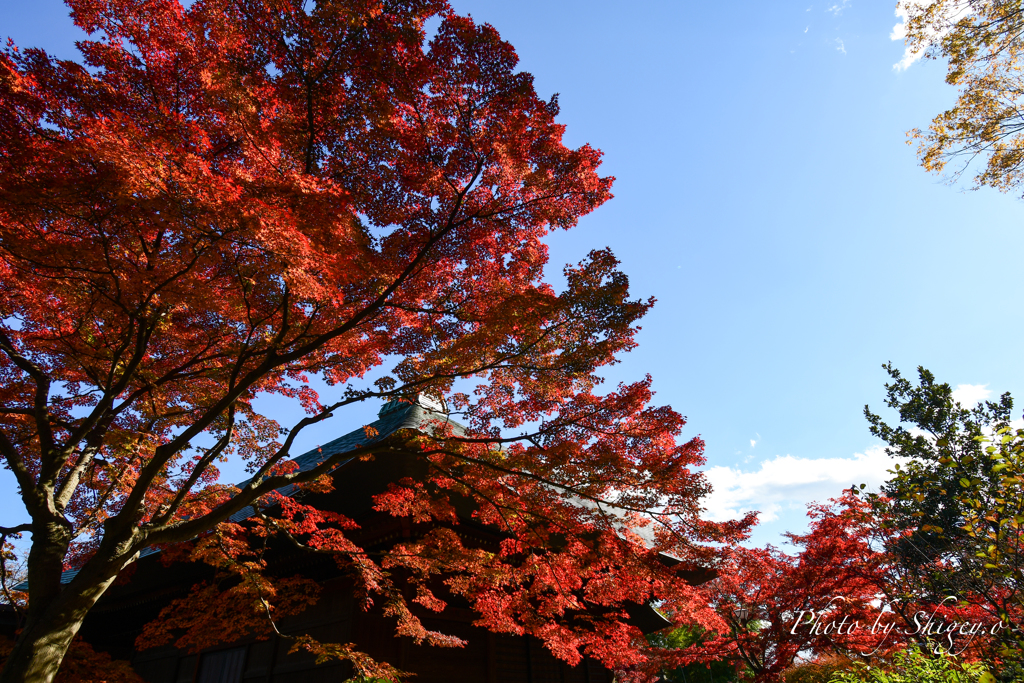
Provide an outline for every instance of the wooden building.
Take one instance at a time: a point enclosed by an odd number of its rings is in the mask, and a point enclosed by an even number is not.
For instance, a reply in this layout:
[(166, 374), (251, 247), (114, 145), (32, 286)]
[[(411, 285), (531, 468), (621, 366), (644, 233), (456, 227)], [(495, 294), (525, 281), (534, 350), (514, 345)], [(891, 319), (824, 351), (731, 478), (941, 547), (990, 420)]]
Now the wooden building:
[[(369, 655), (416, 675), (412, 683), (611, 683), (614, 675), (593, 659), (571, 667), (553, 657), (536, 638), (495, 634), (471, 624), (475, 614), (455, 599), (441, 615), (423, 610), (418, 613), (427, 628), (461, 637), (467, 644), (461, 648), (418, 647), (411, 639), (394, 636), (394, 622), (373, 611), (362, 611), (355, 602), (352, 582), (341, 575), (333, 560), (288, 546), (275, 550), (269, 570), (283, 576), (301, 574), (322, 584), (321, 598), (315, 606), (298, 616), (282, 619), (278, 625), (283, 634), (307, 633), (322, 642), (353, 643)], [(95, 648), (129, 661), (148, 683), (322, 683), (343, 681), (350, 677), (350, 664), (334, 662), (317, 666), (309, 653), (288, 654), (291, 643), (279, 637), (246, 639), (194, 655), (168, 647), (137, 651), (132, 646), (143, 625), (153, 620), (170, 600), (184, 596), (193, 584), (211, 576), (212, 569), (202, 564), (176, 563), (166, 567), (152, 551), (139, 559), (130, 579), (116, 583), (87, 617), (81, 636)], [(413, 455), (390, 457), (366, 461), (355, 458), (342, 462), (334, 472), (335, 491), (304, 500), (319, 507), (345, 513), (362, 527), (353, 539), (365, 547), (383, 547), (411, 534), (408, 521), (372, 510), (372, 496), (385, 489), (389, 481), (425, 473), (425, 464)], [(388, 439), (407, 429), (424, 431), (427, 424), (445, 417), (439, 406), (422, 397), (417, 403), (389, 403), (381, 409), (378, 420), (371, 425), (378, 434), (372, 441)], [(334, 454), (345, 452), (371, 440), (361, 428), (295, 459), (301, 470), (309, 469)], [(635, 624), (647, 633), (663, 628), (669, 623), (648, 605), (638, 605), (629, 612)], [(470, 520), (467, 510), (458, 530), (483, 547), (500, 541), (495, 532)], [(712, 573), (697, 571), (687, 578), (694, 584), (711, 578)], [(232, 518), (238, 523), (253, 513), (247, 509)]]

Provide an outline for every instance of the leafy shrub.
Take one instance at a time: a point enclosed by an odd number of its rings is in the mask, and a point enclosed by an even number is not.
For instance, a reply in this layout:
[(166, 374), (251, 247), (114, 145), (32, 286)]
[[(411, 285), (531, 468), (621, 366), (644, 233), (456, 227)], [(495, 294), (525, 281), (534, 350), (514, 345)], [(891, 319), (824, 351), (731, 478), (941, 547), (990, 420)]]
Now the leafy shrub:
[(828, 683), (994, 683), (994, 678), (981, 663), (960, 662), (955, 657), (944, 655), (928, 655), (915, 648), (895, 652), (891, 661), (885, 666), (873, 666), (857, 663), (851, 670), (836, 672)]

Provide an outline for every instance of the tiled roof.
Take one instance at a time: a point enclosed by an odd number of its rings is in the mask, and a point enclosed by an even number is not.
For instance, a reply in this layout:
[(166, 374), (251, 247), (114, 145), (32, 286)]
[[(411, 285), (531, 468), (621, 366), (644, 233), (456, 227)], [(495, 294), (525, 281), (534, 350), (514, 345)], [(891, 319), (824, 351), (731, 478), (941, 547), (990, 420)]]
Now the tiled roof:
[[(412, 404), (398, 401), (385, 404), (379, 412), (379, 419), (368, 425), (376, 434), (372, 437), (367, 436), (367, 429), (359, 428), (295, 458), (294, 462), (298, 464), (300, 472), (308, 471), (334, 456), (384, 439), (403, 429), (431, 431), (430, 422), (438, 420), (448, 420), (447, 416), (425, 407), (420, 403)], [(254, 514), (253, 508), (247, 506), (230, 517), (229, 521), (238, 522), (247, 518)], [(294, 485), (289, 485), (276, 490), (284, 496), (292, 496), (298, 488)], [(456, 422), (450, 421), (456, 433), (464, 433), (464, 427)], [(334, 469), (337, 469), (352, 461), (348, 459), (338, 463)], [(237, 485), (241, 487), (249, 483), (249, 479)]]

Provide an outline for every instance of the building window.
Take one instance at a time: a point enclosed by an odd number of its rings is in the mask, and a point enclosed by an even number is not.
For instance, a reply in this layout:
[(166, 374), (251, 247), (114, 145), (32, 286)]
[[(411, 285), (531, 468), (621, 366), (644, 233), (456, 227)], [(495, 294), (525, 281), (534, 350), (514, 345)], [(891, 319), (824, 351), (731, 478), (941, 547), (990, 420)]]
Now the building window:
[(243, 674), (246, 654), (246, 647), (239, 647), (204, 654), (201, 658), (198, 675), (196, 679), (197, 683), (241, 683)]

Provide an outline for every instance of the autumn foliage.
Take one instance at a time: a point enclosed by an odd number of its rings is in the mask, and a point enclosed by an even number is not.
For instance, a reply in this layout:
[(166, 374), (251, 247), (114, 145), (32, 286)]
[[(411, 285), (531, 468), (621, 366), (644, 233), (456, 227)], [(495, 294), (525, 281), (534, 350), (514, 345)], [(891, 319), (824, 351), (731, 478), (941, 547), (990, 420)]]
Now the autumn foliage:
[(731, 549), (717, 579), (699, 589), (708, 603), (714, 605), (727, 624), (726, 630), (696, 630), (697, 635), (684, 645), (663, 653), (668, 681), (679, 666), (699, 681), (700, 667), (715, 663), (729, 663), (735, 679), (763, 683), (781, 680), (826, 682), (836, 672), (900, 669), (909, 649), (928, 666), (945, 667), (944, 661), (978, 663), (972, 670), (1000, 670), (1005, 681), (1015, 678), (1020, 657), (1013, 625), (1020, 611), (1015, 602), (1001, 618), (992, 606), (1014, 603), (1014, 595), (988, 577), (945, 584), (938, 592), (922, 580), (921, 576), (955, 577), (961, 564), (952, 556), (912, 566), (900, 551), (917, 531), (895, 523), (893, 500), (877, 494), (866, 496), (852, 489), (828, 503), (809, 505), (809, 530), (803, 534), (786, 534), (795, 550), (787, 553), (773, 547)]
[[(112, 659), (108, 654), (94, 650), (89, 644), (76, 639), (70, 646), (62, 667), (55, 680), (59, 683), (143, 683), (143, 679), (137, 675), (128, 662)], [(0, 636), (0, 663), (4, 662), (14, 647), (13, 641)]]
[(828, 504), (811, 506), (809, 531), (804, 535), (787, 534), (797, 552), (790, 554), (773, 547), (732, 549), (718, 579), (700, 590), (708, 603), (716, 605), (728, 625), (725, 630), (708, 632), (687, 648), (670, 654), (680, 665), (729, 660), (751, 680), (760, 682), (775, 681), (801, 657), (813, 653), (851, 657), (882, 655), (900, 643), (871, 626), (879, 616), (877, 599), (882, 557), (869, 546), (871, 518), (865, 503), (849, 492)]
[(1021, 129), (1020, 94), (1022, 85), (1021, 66), (1024, 47), (1020, 34), (1024, 27), (1024, 9), (1020, 0), (937, 0), (933, 2), (902, 0), (898, 6), (906, 15), (906, 41), (908, 52), (912, 55), (944, 60), (947, 67), (946, 83), (958, 87), (956, 101), (950, 108), (936, 115), (926, 131), (914, 129), (907, 134), (918, 143), (918, 154), (923, 167), (936, 173), (948, 172), (949, 179), (956, 180), (972, 172), (974, 187), (991, 186), (1005, 192), (1019, 192), (1024, 178), (1024, 136)]
[[(468, 603), (480, 628), (534, 637), (569, 664), (589, 655), (629, 679), (650, 679), (666, 666), (714, 658), (737, 662), (762, 680), (779, 675), (803, 649), (852, 653), (886, 644), (860, 634), (789, 632), (786, 619), (841, 594), (851, 615), (869, 621), (881, 586), (904, 587), (889, 553), (870, 538), (879, 514), (851, 496), (815, 509), (811, 532), (793, 538), (800, 555), (733, 548), (754, 518), (714, 524), (701, 518), (703, 443), (680, 438), (686, 420), (671, 408), (654, 406), (651, 377), (606, 389), (599, 373), (633, 347), (638, 322), (654, 302), (634, 300), (613, 253), (599, 248), (565, 270), (561, 289), (548, 283), (546, 235), (569, 228), (610, 198), (612, 179), (599, 175), (600, 151), (564, 145), (556, 96), (540, 97), (497, 30), (457, 14), (441, 0), (195, 0), (67, 0), (75, 22), (89, 33), (79, 64), (9, 43), (0, 54), (0, 458), (16, 479), (28, 523), (0, 530), (0, 546), (16, 533), (31, 533), (25, 621), (0, 674), (0, 681), (52, 681), (85, 618), (114, 582), (127, 576), (144, 551), (209, 565), (216, 580), (198, 584), (143, 633), (139, 646), (168, 642), (193, 650), (248, 634), (274, 632), (279, 618), (302, 611), (318, 598), (314, 582), (269, 572), (264, 548), (280, 543), (327, 557), (352, 579), (361, 600), (391, 616), (397, 634), (438, 646), (459, 646), (457, 637), (427, 629), (416, 614)], [(357, 403), (409, 402), (421, 394), (438, 398), (464, 429), (439, 418), (422, 430), (383, 437), (366, 428), (364, 442), (301, 471), (292, 461), (296, 437)], [(342, 458), (363, 461), (413, 458), (423, 466), (418, 477), (398, 477), (372, 499), (374, 512), (414, 524), (418, 533), (370, 553), (353, 518), (308, 503), (337, 484)], [(626, 614), (631, 606), (649, 604), (707, 636), (687, 652), (650, 647)], [(292, 633), (294, 647), (351, 662), (357, 675), (395, 677), (401, 673), (344, 643), (323, 643)], [(260, 409), (266, 396), (295, 402), (307, 412), (297, 424), (282, 425)], [(467, 517), (501, 540), (490, 550), (459, 533)], [(681, 569), (716, 566), (721, 578), (704, 588), (691, 587)], [(232, 487), (217, 469), (226, 458), (245, 465), (251, 478)]]
[[(544, 281), (548, 231), (568, 228), (609, 198), (611, 179), (598, 175), (599, 151), (564, 146), (556, 97), (541, 98), (496, 30), (459, 16), (440, 0), (198, 0), (186, 7), (173, 0), (68, 0), (75, 22), (92, 36), (80, 44), (83, 62), (56, 60), (40, 50), (9, 45), (0, 56), (0, 458), (16, 477), (29, 523), (0, 532), (31, 532), (28, 617), (0, 679), (51, 681), (85, 615), (143, 550), (194, 541), (195, 557), (243, 577), (234, 597), (267, 616), (307, 598), (301, 585), (268, 584), (253, 544), (274, 534), (335, 557), (398, 619), (398, 632), (445, 646), (454, 639), (425, 630), (389, 577), (401, 573), (415, 584), (414, 601), (432, 610), (445, 607), (429, 585), (443, 575), (448, 591), (472, 603), (482, 627), (535, 635), (567, 662), (588, 653), (611, 667), (641, 669), (650, 657), (623, 606), (660, 599), (682, 619), (719, 627), (718, 618), (659, 556), (662, 551), (698, 566), (716, 561), (707, 541), (731, 542), (750, 521), (716, 525), (700, 520), (702, 443), (677, 441), (685, 420), (670, 408), (651, 406), (650, 378), (601, 392), (597, 372), (633, 346), (636, 322), (653, 303), (628, 299), (628, 282), (611, 253), (600, 249), (567, 270), (561, 292)], [(340, 454), (303, 473), (287, 466), (297, 434), (354, 403), (407, 399), (421, 393), (443, 397), (466, 429), (386, 445), (427, 462), (424, 479), (398, 481), (376, 501), (378, 510), (427, 525), (429, 534), (373, 559), (353, 540), (354, 522), (273, 494), (283, 486), (326, 482)], [(507, 538), (497, 554), (466, 546), (454, 531), (452, 497), (473, 500), (475, 518)], [(308, 416), (295, 425), (279, 425), (255, 399), (272, 394), (301, 403)], [(221, 483), (216, 465), (225, 457), (245, 461), (253, 478), (238, 488)], [(352, 457), (385, 457), (370, 435)], [(250, 506), (258, 512), (245, 527), (223, 523)], [(374, 665), (341, 648), (331, 651), (374, 673)], [(67, 567), (80, 569), (70, 584), (59, 583)], [(310, 383), (314, 377), (331, 387), (321, 396)], [(632, 531), (653, 524), (647, 543)]]

